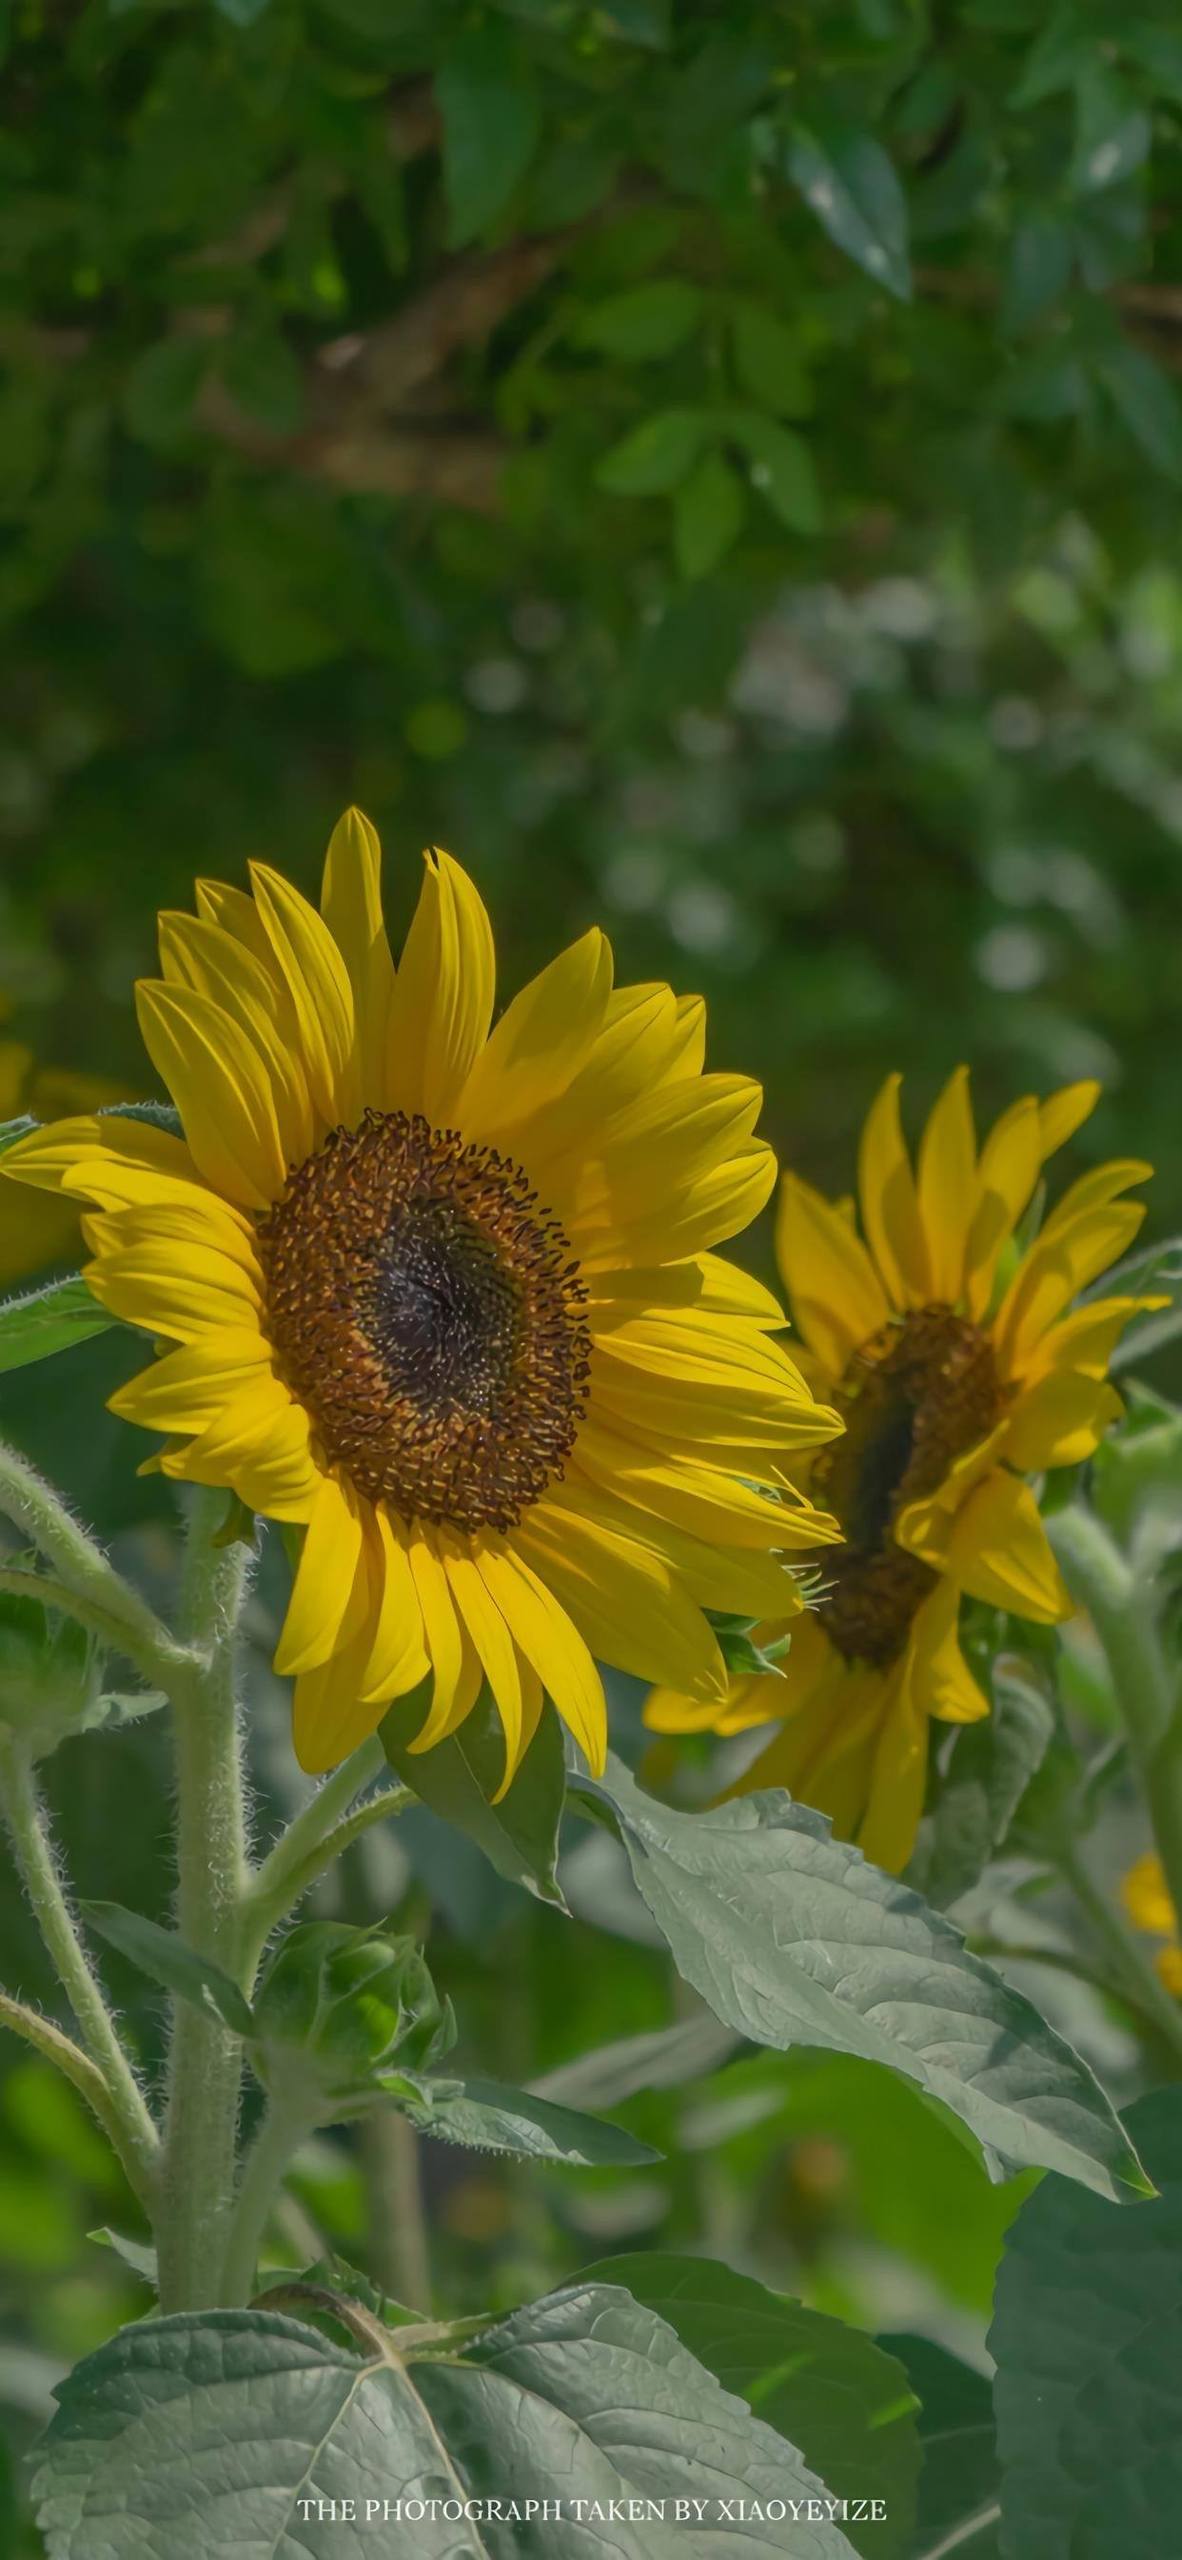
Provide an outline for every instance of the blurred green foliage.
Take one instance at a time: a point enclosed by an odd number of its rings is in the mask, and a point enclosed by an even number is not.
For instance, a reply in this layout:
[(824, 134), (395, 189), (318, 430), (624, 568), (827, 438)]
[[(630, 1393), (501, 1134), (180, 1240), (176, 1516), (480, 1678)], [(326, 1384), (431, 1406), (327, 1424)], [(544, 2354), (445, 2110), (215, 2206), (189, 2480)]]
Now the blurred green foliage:
[[(14, 0), (8, 13), (0, 271), (0, 998), (40, 1059), (146, 1089), (129, 985), (152, 961), (152, 912), (261, 853), (310, 887), (340, 806), (357, 797), (385, 835), (396, 923), (409, 913), (421, 843), (452, 843), (489, 897), (510, 983), (595, 918), (612, 932), (621, 976), (668, 976), (709, 996), (713, 1059), (765, 1078), (768, 1134), (808, 1173), (842, 1188), (870, 1090), (897, 1064), (929, 1095), (960, 1056), (973, 1060), (981, 1115), (1023, 1090), (1095, 1072), (1108, 1095), (1080, 1146), (1154, 1158), (1158, 1233), (1182, 1214), (1173, 1039), (1182, 951), (1182, 401), (1182, 39), (1172, 1), (838, 0), (500, 0)], [(580, 2176), (431, 2153), (429, 2198), (442, 2296), (454, 2306), (509, 2302), (611, 2248), (703, 2245), (852, 2318), (979, 2340), (1003, 2225), (1016, 2206), (909, 2089), (851, 2061), (760, 2059), (623, 2110), (665, 2169)], [(433, 1921), (469, 2055), (519, 2079), (670, 2018), (668, 1969), (614, 1901), (616, 1936), (531, 1905), (422, 1814), (354, 1853), (319, 1915)], [(57, 2369), (143, 2305), (134, 2277), (84, 2230), (134, 2218), (73, 2097), (8, 2048), (0, 2116), (0, 2386), (19, 2441)], [(172, 1570), (167, 1500), (99, 1401), (136, 1355), (117, 1339), (69, 1355), (85, 1428), (34, 1372), (4, 1384), (2, 1425), (122, 1539), (148, 1584)], [(50, 1781), (79, 1888), (165, 1916), (168, 1793), (163, 1734), (151, 1723), (69, 1744)], [(361, 2256), (376, 2166), (338, 2136), (306, 2155), (300, 2191), (325, 2238)], [(293, 1785), (282, 1702), (268, 1673), (264, 1574), (254, 1724), (260, 1784), (278, 1806)], [(0, 1910), (13, 1987), (49, 2002), (33, 1934), (5, 1875)], [(159, 2058), (157, 2002), (116, 1955), (104, 1966), (150, 2061)], [(1127, 2051), (1093, 2015), (1088, 2048), (1119, 2074)]]

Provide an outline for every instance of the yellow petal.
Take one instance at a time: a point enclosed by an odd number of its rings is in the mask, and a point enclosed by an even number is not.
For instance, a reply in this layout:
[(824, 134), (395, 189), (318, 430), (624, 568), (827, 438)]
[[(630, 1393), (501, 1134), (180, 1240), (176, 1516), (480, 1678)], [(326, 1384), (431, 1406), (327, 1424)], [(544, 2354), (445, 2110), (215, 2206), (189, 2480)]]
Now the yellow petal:
[(359, 1698), (362, 1705), (402, 1696), (425, 1680), (431, 1667), (424, 1639), (424, 1622), (409, 1559), (407, 1536), (380, 1505), (366, 1524), (371, 1548), (371, 1580), (377, 1594), (369, 1653), (359, 1676)]
[(1021, 1375), (1035, 1353), (1042, 1338), (1084, 1287), (1124, 1254), (1138, 1231), (1145, 1215), (1144, 1204), (1116, 1202), (1104, 1207), (1084, 1210), (1064, 1224), (1045, 1230), (1022, 1260), (995, 1320), (993, 1331), (998, 1366), (1003, 1379)]
[(364, 1526), (361, 1506), (356, 1497), (330, 1477), (324, 1477), (308, 1525), (274, 1665), (280, 1675), (292, 1675), (325, 1663), (354, 1634), (360, 1613), (368, 1608), (368, 1577), (363, 1552)]
[[(610, 1267), (612, 1261), (673, 1260), (694, 1248), (677, 1241), (677, 1214), (684, 1201), (693, 1213), (698, 1203), (700, 1187), (713, 1170), (730, 1163), (745, 1149), (762, 1104), (762, 1090), (748, 1078), (716, 1075), (661, 1083), (623, 1119), (616, 1134), (609, 1125), (586, 1151), (551, 1169), (546, 1195), (583, 1259)], [(636, 1241), (637, 1232), (658, 1234), (662, 1213), (675, 1240), (648, 1254)], [(719, 1242), (717, 1233), (702, 1242)], [(621, 1254), (620, 1239), (630, 1239)]]
[(456, 1608), (484, 1669), (504, 1730), (507, 1773), (517, 1766), (522, 1742), (522, 1696), (516, 1651), (509, 1629), (465, 1540), (445, 1529), (437, 1532), (438, 1544)]
[(1033, 1492), (1020, 1478), (999, 1469), (973, 1491), (953, 1525), (948, 1545), (948, 1570), (968, 1594), (1040, 1623), (1054, 1623), (1073, 1615), (1073, 1605), (1052, 1552)]
[(408, 1540), (408, 1553), (433, 1674), (432, 1703), (418, 1735), (409, 1748), (415, 1752), (428, 1749), (460, 1725), (474, 1705), (483, 1681), (483, 1669), (471, 1645), (467, 1646), (443, 1564), (429, 1533), (420, 1528)]
[(992, 1128), (982, 1150), (978, 1174), (978, 1196), (966, 1247), (965, 1292), (970, 1313), (979, 1320), (989, 1305), (999, 1254), (1031, 1197), (1039, 1176), (1043, 1155), (1040, 1106), (1029, 1096), (1012, 1106)]
[(345, 964), (330, 931), (316, 911), (280, 873), (255, 862), (249, 867), (256, 907), (294, 1009), (303, 1073), (315, 1105), (326, 1126), (354, 1122), (360, 1109), (360, 1080), (357, 1067), (352, 993)]
[(100, 1261), (86, 1265), (84, 1276), (96, 1300), (127, 1323), (183, 1343), (193, 1341), (209, 1331), (257, 1329), (258, 1303), (245, 1274), (221, 1255), (186, 1247), (182, 1258), (162, 1245), (104, 1254)]
[(263, 1059), (237, 1024), (207, 997), (160, 982), (140, 981), (136, 988), (137, 1010), (145, 1046), (179, 1110), (190, 1152), (204, 1177), (239, 1206), (256, 1211), (268, 1207), (283, 1188), (287, 1169), (273, 1094)]
[(802, 1549), (840, 1539), (838, 1523), (805, 1503), (787, 1504), (748, 1481), (706, 1464), (665, 1454), (631, 1439), (624, 1430), (588, 1419), (580, 1428), (577, 1446), (578, 1465), (604, 1487), (699, 1536), (727, 1545), (763, 1548), (784, 1546)]
[(602, 1773), (607, 1745), (607, 1717), (601, 1679), (587, 1645), (544, 1582), (503, 1540), (482, 1539), (477, 1556), (480, 1573), (516, 1642), (582, 1750), (594, 1774)]
[(899, 1101), (902, 1078), (897, 1072), (887, 1076), (865, 1121), (859, 1153), (859, 1196), (863, 1229), (888, 1297), (900, 1309), (922, 1303), (930, 1293), (927, 1255), (911, 1164), (902, 1132)]
[(727, 1684), (725, 1665), (709, 1622), (692, 1602), (668, 1564), (621, 1532), (616, 1522), (601, 1516), (596, 1493), (564, 1482), (533, 1506), (514, 1534), (514, 1550), (529, 1563), (579, 1628), (595, 1658), (647, 1681), (676, 1687), (693, 1696), (723, 1698)]
[(494, 999), (495, 963), (492, 933), (486, 910), (467, 874), (444, 852), (433, 848), (426, 855), (422, 890), (401, 957), (390, 1005), (387, 1087), (391, 1105), (411, 1112), (422, 1111), (435, 1126), (453, 1125), (456, 1101), (487, 1037)]
[(160, 961), (166, 980), (204, 996), (235, 1022), (252, 1051), (257, 1055), (270, 1085), (285, 1162), (301, 1162), (315, 1143), (310, 1095), (293, 1054), (294, 1014), (274, 976), (238, 940), (210, 921), (165, 911), (159, 918)]
[(1119, 1336), (1137, 1313), (1161, 1311), (1171, 1303), (1169, 1297), (1143, 1297), (1124, 1296), (1091, 1301), (1062, 1319), (1042, 1337), (1026, 1366), (1026, 1377), (1036, 1378), (1053, 1369), (1069, 1369), (1096, 1380), (1104, 1377)]
[(912, 1682), (914, 1699), (926, 1715), (957, 1723), (978, 1721), (989, 1713), (989, 1702), (966, 1665), (959, 1643), (959, 1592), (955, 1584), (943, 1581), (921, 1608), (912, 1624), (908, 1646), (908, 1675)]
[(866, 1859), (893, 1875), (901, 1872), (913, 1850), (925, 1793), (928, 1758), (928, 1722), (904, 1672), (896, 1674), (889, 1705), (881, 1725), (871, 1773), (868, 1802), (857, 1833), (857, 1843)]
[(1063, 1088), (1040, 1104), (1041, 1146), (1044, 1160), (1056, 1152), (1090, 1115), (1099, 1098), (1101, 1087), (1095, 1080), (1087, 1079)]
[(123, 1195), (106, 1187), (119, 1167), (138, 1168), (155, 1179), (181, 1183), (200, 1183), (198, 1168), (182, 1139), (152, 1122), (111, 1113), (72, 1116), (33, 1131), (13, 1145), (0, 1160), (0, 1171), (22, 1182), (55, 1192), (67, 1185), (71, 1191), (100, 1200)]
[(1123, 1415), (1123, 1403), (1117, 1391), (1103, 1381), (1055, 1369), (1023, 1391), (1011, 1413), (1005, 1444), (1007, 1458), (1014, 1467), (1027, 1473), (1076, 1464), (1091, 1456), (1107, 1428)]
[(603, 934), (595, 927), (538, 974), (510, 1003), (478, 1056), (454, 1108), (466, 1138), (496, 1141), (560, 1097), (590, 1052), (602, 1026), (612, 985), (612, 951)]
[(385, 1075), (394, 969), (383, 918), (380, 843), (375, 829), (359, 809), (350, 808), (336, 825), (327, 850), (320, 909), (345, 963), (352, 991), (363, 1103), (385, 1107)]
[(232, 1402), (241, 1387), (270, 1375), (267, 1348), (260, 1336), (248, 1330), (228, 1330), (203, 1335), (201, 1342), (166, 1354), (114, 1392), (108, 1401), (110, 1410), (121, 1418), (171, 1434), (199, 1433), (228, 1401)]
[(919, 1211), (925, 1237), (932, 1297), (951, 1305), (957, 1305), (964, 1295), (966, 1251), (977, 1202), (976, 1148), (970, 1101), (968, 1069), (962, 1066), (955, 1071), (930, 1114), (920, 1145), (918, 1163)]
[(300, 1675), (296, 1680), (293, 1707), (293, 1742), (298, 1763), (307, 1774), (321, 1774), (349, 1756), (376, 1730), (386, 1710), (386, 1701), (361, 1701), (359, 1686), (371, 1639), (370, 1625), (364, 1618), (350, 1641), (328, 1661)]
[(794, 1323), (834, 1378), (842, 1375), (851, 1353), (883, 1329), (891, 1309), (868, 1252), (836, 1209), (811, 1187), (789, 1173), (783, 1179), (776, 1231), (777, 1255), (791, 1303)]

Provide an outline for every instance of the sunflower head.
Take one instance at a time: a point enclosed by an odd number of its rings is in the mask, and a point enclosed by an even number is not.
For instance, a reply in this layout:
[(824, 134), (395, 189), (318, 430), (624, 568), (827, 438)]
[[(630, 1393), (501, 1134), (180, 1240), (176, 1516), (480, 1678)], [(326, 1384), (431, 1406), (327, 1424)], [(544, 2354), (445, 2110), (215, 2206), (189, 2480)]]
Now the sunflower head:
[(143, 1039), (179, 1114), (180, 1135), (128, 1115), (89, 1113), (37, 1131), (4, 1158), (4, 1172), (85, 1207), (89, 1284), (104, 1306), (166, 1348), (112, 1403), (162, 1439), (155, 1462), (169, 1478), (227, 1488), (261, 1515), (296, 1526), (300, 1558), (276, 1662), (295, 1678), (295, 1740), (305, 1768), (327, 1768), (374, 1729), (391, 1699), (422, 1691), (421, 1750), (455, 1730), (488, 1685), (501, 1716), (507, 1785), (550, 1696), (594, 1765), (601, 1765), (607, 1728), (599, 1661), (717, 1705), (727, 1674), (708, 1612), (787, 1617), (800, 1603), (787, 1557), (837, 1534), (829, 1517), (783, 1483), (784, 1456), (841, 1428), (772, 1337), (782, 1320), (776, 1301), (715, 1252), (768, 1198), (774, 1160), (752, 1132), (762, 1097), (747, 1079), (704, 1072), (703, 1006), (660, 985), (615, 988), (609, 945), (592, 929), (495, 1014), (493, 932), (473, 884), (447, 854), (433, 851), (397, 969), (383, 927), (378, 839), (355, 811), (334, 832), (318, 911), (273, 869), (252, 865), (249, 890), (201, 881), (194, 914), (160, 918), (161, 975), (137, 989)]
[(1092, 1109), (1098, 1089), (1089, 1083), (1016, 1104), (977, 1147), (965, 1069), (957, 1070), (929, 1118), (914, 1167), (901, 1132), (898, 1076), (889, 1078), (868, 1116), (859, 1156), (858, 1220), (789, 1174), (783, 1182), (777, 1228), (779, 1261), (813, 1386), (841, 1413), (846, 1433), (797, 1472), (839, 1522), (844, 1543), (824, 1561), (826, 1585), (816, 1610), (796, 1628), (784, 1678), (737, 1683), (714, 1718), (664, 1690), (649, 1701), (648, 1722), (666, 1732), (712, 1721), (724, 1732), (775, 1720), (781, 1728), (742, 1784), (783, 1784), (825, 1811), (880, 1864), (901, 1868), (912, 1847), (927, 1775), (929, 1717), (966, 1721), (988, 1710), (958, 1646), (958, 1600), (967, 1593), (1036, 1622), (1051, 1623), (1071, 1610), (1027, 1477), (1087, 1457), (1121, 1406), (1105, 1372), (1121, 1328), (1148, 1300), (1123, 1295), (1074, 1301), (1129, 1246), (1144, 1212), (1122, 1195), (1151, 1170), (1132, 1159), (1104, 1166), (1077, 1181), (1025, 1246), (1018, 1237), (1048, 1161)]

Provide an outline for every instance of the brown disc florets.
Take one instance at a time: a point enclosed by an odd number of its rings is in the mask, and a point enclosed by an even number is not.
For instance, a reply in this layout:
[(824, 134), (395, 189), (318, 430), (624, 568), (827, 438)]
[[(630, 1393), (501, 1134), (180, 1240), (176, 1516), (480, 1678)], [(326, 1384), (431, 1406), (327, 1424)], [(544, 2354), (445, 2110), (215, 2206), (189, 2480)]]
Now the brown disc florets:
[(584, 1413), (590, 1342), (581, 1311), (586, 1295), (561, 1227), (538, 1203), (521, 1168), (493, 1149), (432, 1128), (423, 1117), (369, 1110), (356, 1130), (337, 1129), (295, 1173), (259, 1228), (269, 1331), (283, 1377), (312, 1417), (327, 1461), (340, 1466), (363, 1495), (388, 1501), (401, 1515), (466, 1530), (508, 1529), (563, 1470)]
[(912, 1620), (938, 1578), (932, 1568), (894, 1543), (893, 1524), (906, 1504), (936, 1492), (954, 1461), (994, 1428), (1005, 1403), (988, 1336), (948, 1306), (930, 1305), (902, 1317), (859, 1348), (836, 1393), (847, 1431), (816, 1462), (813, 1483), (841, 1521), (847, 1543), (825, 1567), (831, 1587), (819, 1614), (833, 1644), (847, 1658), (886, 1668), (902, 1651)]

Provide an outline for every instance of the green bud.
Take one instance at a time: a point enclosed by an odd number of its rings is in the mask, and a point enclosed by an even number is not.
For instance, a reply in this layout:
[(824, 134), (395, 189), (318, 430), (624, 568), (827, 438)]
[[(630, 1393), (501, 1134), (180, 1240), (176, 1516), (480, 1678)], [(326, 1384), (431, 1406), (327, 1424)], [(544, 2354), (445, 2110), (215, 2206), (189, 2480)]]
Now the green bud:
[(3, 1592), (0, 1596), (0, 1726), (19, 1736), (37, 1759), (48, 1756), (67, 1735), (95, 1723), (101, 1712), (103, 1656), (97, 1642), (71, 1618), (47, 1610), (37, 1598)]
[(441, 2002), (423, 1957), (413, 1938), (388, 1934), (384, 1923), (367, 1930), (332, 1922), (298, 1924), (283, 1941), (261, 1983), (253, 2005), (258, 2033), (250, 2054), (257, 2075), (273, 2096), (316, 2089), (335, 2112), (353, 2111), (381, 2095), (389, 2076), (428, 2069), (456, 2040), (450, 2002)]

